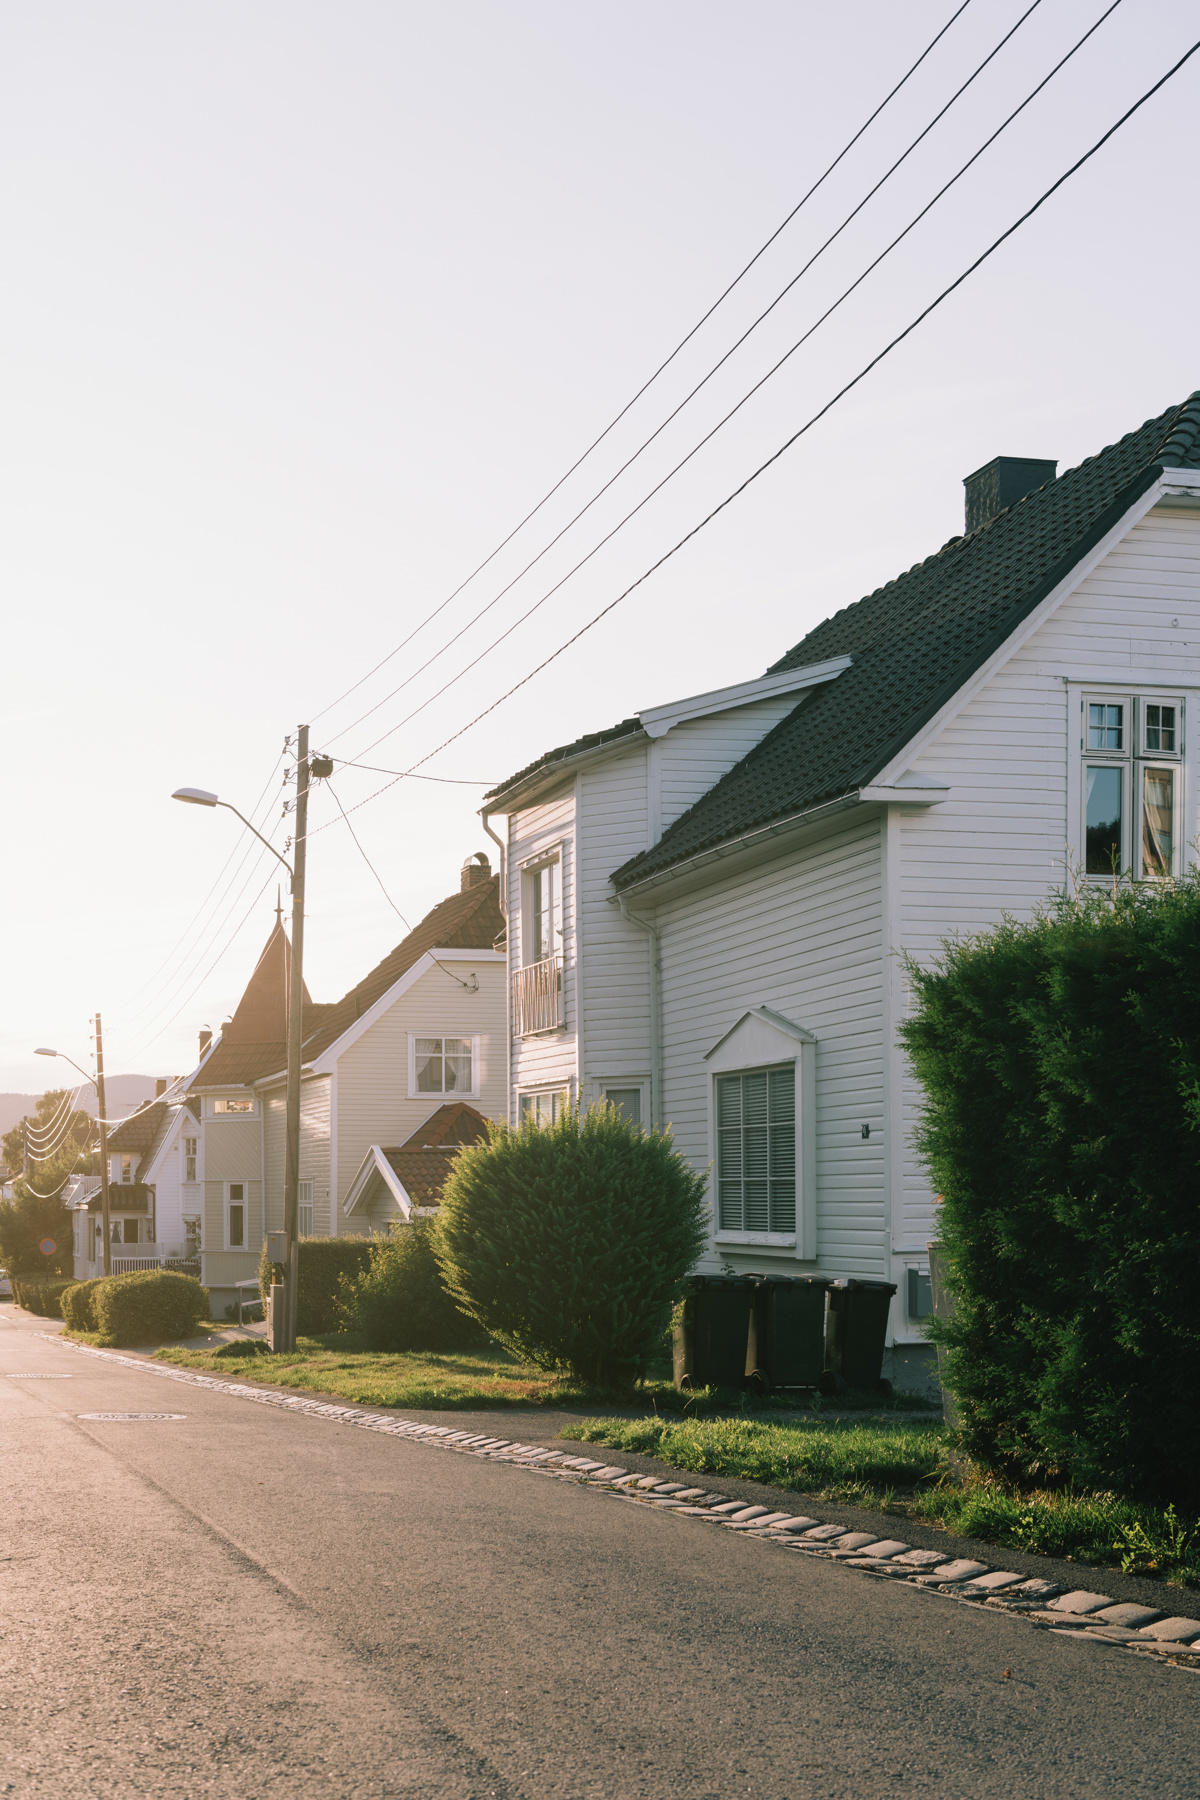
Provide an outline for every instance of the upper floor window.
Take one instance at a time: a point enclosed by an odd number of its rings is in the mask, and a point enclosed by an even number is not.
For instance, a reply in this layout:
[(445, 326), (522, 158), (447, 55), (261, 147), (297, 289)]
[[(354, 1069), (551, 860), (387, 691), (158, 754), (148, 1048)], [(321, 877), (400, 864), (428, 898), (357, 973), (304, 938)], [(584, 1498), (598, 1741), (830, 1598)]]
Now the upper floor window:
[(189, 1182), (195, 1182), (197, 1178), (197, 1147), (198, 1141), (196, 1137), (185, 1137), (183, 1141), (184, 1165), (184, 1181)]
[(213, 1113), (217, 1115), (244, 1115), (253, 1114), (255, 1109), (255, 1101), (251, 1098), (225, 1098), (213, 1100), (212, 1105)]
[(558, 954), (561, 933), (559, 927), (560, 899), (560, 865), (556, 859), (524, 872), (522, 935), (523, 963), (528, 964), (542, 962)]
[(126, 1184), (131, 1183), (133, 1178), (132, 1171), (132, 1158), (128, 1156), (123, 1156), (121, 1160), (120, 1180), (122, 1184)]
[(298, 1184), (298, 1209), (299, 1215), (298, 1228), (300, 1237), (311, 1237), (313, 1233), (313, 1181), (301, 1179)]
[(720, 1076), (716, 1080), (717, 1116), (717, 1172), (719, 1228), (726, 1231), (793, 1233), (796, 1228), (796, 1085), (794, 1064), (781, 1067)]
[(1083, 696), (1083, 866), (1085, 877), (1112, 879), (1115, 874), (1131, 873), (1138, 878), (1167, 878), (1178, 872), (1182, 803), (1184, 702), (1182, 698), (1123, 695)]
[(470, 1037), (416, 1037), (413, 1041), (413, 1091), (417, 1094), (451, 1094), (468, 1095), (474, 1091), (474, 1052), (476, 1040)]
[(247, 1227), (245, 1183), (231, 1181), (228, 1185), (227, 1202), (227, 1249), (245, 1249), (247, 1242)]

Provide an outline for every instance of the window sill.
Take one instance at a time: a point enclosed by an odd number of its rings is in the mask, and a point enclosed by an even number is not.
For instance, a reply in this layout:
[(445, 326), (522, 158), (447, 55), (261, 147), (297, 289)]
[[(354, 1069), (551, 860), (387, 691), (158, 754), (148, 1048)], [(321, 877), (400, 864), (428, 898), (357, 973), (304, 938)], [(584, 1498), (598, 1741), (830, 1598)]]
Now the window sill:
[(514, 1042), (524, 1042), (532, 1040), (565, 1035), (567, 1031), (566, 1023), (536, 1031), (514, 1034)]
[(788, 1234), (753, 1232), (738, 1232), (718, 1230), (715, 1235), (715, 1242), (719, 1245), (740, 1245), (752, 1247), (795, 1249), (797, 1244), (797, 1234)]

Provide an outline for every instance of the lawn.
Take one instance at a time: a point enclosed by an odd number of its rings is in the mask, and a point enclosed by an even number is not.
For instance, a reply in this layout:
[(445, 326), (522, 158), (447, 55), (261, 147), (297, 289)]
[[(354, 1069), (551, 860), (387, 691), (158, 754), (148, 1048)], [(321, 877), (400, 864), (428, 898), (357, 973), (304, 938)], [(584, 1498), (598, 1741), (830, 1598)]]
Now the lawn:
[(1108, 1494), (1049, 1492), (1020, 1493), (989, 1480), (952, 1475), (948, 1460), (949, 1434), (940, 1422), (772, 1422), (756, 1419), (663, 1419), (622, 1420), (591, 1418), (566, 1427), (561, 1436), (658, 1458), (679, 1470), (752, 1480), (826, 1500), (910, 1516), (986, 1542), (1167, 1579), (1186, 1586), (1200, 1586), (1200, 1522), (1180, 1518), (1174, 1510), (1137, 1505)]

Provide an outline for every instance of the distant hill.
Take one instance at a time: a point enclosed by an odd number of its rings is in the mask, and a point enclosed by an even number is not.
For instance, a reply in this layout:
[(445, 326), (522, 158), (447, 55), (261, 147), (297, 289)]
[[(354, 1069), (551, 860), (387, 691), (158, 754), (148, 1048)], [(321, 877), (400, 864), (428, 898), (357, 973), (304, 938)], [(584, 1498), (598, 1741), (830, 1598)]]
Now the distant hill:
[[(106, 1099), (110, 1118), (118, 1118), (131, 1111), (144, 1100), (154, 1097), (155, 1078), (136, 1074), (106, 1076)], [(41, 1094), (0, 1093), (0, 1134), (6, 1133), (24, 1117), (35, 1113)], [(81, 1091), (77, 1104), (94, 1116), (97, 1109), (95, 1089), (90, 1084)]]

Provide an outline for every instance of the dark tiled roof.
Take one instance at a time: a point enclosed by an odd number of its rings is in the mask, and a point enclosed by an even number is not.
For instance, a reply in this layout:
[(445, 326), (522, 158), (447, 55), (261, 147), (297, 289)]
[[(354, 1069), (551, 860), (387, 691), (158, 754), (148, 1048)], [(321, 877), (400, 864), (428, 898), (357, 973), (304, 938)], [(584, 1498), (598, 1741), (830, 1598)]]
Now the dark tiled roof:
[(642, 730), (640, 718), (634, 717), (622, 721), (613, 727), (583, 736), (568, 745), (558, 747), (546, 753), (515, 773), (485, 795), (485, 800), (491, 800), (505, 794), (539, 772), (551, 770), (557, 763), (564, 763), (576, 756)]
[(383, 1153), (392, 1169), (396, 1173), (410, 1198), (415, 1204), (423, 1206), (435, 1205), (439, 1203), (444, 1185), (457, 1154), (459, 1146), (449, 1149), (421, 1149), (397, 1148), (385, 1149)]
[(953, 538), (937, 553), (819, 625), (766, 673), (771, 674), (849, 654), (854, 662), (837, 680), (813, 690), (752, 751), (670, 827), (658, 844), (626, 862), (612, 878), (621, 889), (743, 834), (839, 798), (869, 783), (1114, 524), (1164, 467), (1200, 467), (1200, 392), (995, 516), (968, 536)]
[(169, 1109), (168, 1103), (161, 1101), (147, 1101), (107, 1134), (108, 1150), (129, 1154), (143, 1155), (150, 1150)]
[[(314, 1003), (307, 999), (303, 1009), (303, 1060), (308, 1064), (318, 1057), (380, 998), (428, 950), (436, 948), (489, 950), (505, 923), (499, 904), (499, 880), (495, 875), (445, 899), (431, 910), (414, 930), (359, 983), (336, 1003)], [(270, 1039), (243, 1039), (234, 1031), (246, 1005), (246, 996), (192, 1085), (205, 1089), (219, 1086), (247, 1085), (283, 1071), (286, 1064), (286, 1013), (277, 1014), (278, 1035)], [(251, 983), (252, 987), (276, 938), (273, 933)]]
[(488, 1119), (464, 1101), (442, 1105), (414, 1132), (401, 1148), (405, 1151), (420, 1149), (454, 1147), (486, 1140), (488, 1133)]

